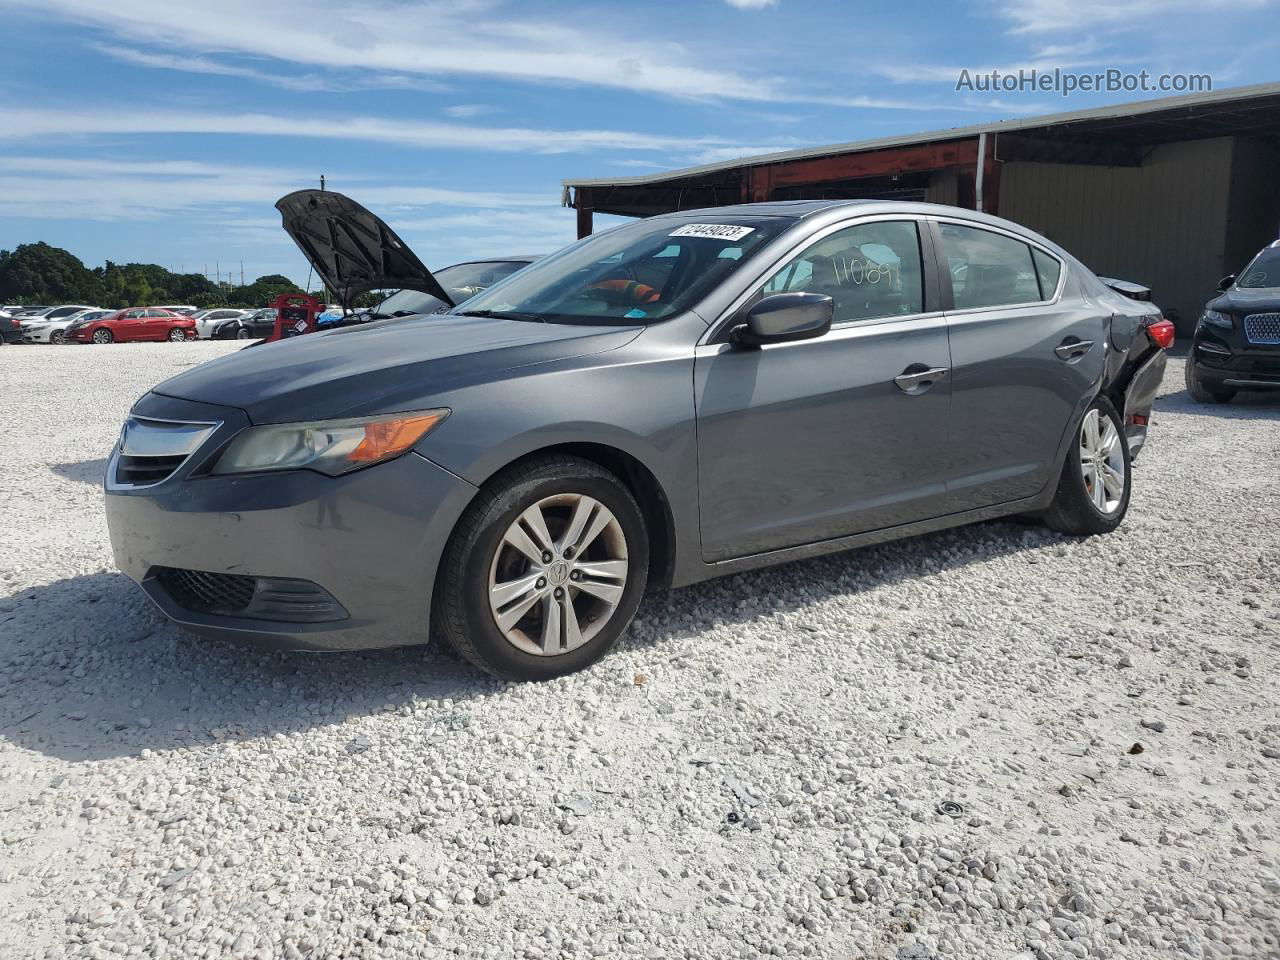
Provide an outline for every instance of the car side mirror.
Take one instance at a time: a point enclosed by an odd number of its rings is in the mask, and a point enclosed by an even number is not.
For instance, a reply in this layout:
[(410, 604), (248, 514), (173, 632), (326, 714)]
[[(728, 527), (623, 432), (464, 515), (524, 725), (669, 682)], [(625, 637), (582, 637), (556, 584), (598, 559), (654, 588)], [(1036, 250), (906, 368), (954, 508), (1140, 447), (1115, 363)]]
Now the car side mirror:
[(1223, 277), (1219, 282), (1217, 288), (1219, 292), (1224, 292), (1232, 286), (1236, 279), (1236, 274), (1231, 274)]
[(732, 331), (733, 342), (747, 346), (756, 346), (817, 338), (829, 332), (833, 320), (834, 300), (828, 295), (805, 292), (792, 292), (766, 296), (750, 307), (743, 318), (744, 323)]

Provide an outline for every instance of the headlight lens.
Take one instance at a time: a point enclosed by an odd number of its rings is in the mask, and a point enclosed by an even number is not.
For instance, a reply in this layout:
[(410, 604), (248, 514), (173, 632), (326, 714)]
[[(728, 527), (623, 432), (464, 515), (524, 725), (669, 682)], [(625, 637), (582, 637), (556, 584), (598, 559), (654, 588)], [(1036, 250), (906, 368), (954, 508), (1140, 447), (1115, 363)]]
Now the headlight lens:
[(1220, 312), (1212, 310), (1206, 310), (1201, 317), (1201, 322), (1205, 324), (1228, 329), (1232, 328), (1233, 324), (1230, 315)]
[(225, 474), (283, 470), (308, 469), (334, 476), (397, 457), (410, 449), (449, 415), (449, 409), (440, 409), (355, 419), (250, 427), (236, 436), (216, 463), (212, 473)]

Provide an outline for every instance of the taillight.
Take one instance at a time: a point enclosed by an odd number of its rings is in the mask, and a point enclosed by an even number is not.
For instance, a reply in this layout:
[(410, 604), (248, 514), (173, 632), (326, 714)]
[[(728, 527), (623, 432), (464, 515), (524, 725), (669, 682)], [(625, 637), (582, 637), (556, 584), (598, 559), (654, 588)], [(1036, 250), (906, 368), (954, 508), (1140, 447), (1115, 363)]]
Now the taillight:
[(1168, 349), (1174, 344), (1176, 329), (1173, 323), (1161, 316), (1147, 322), (1146, 331), (1156, 345), (1163, 349)]

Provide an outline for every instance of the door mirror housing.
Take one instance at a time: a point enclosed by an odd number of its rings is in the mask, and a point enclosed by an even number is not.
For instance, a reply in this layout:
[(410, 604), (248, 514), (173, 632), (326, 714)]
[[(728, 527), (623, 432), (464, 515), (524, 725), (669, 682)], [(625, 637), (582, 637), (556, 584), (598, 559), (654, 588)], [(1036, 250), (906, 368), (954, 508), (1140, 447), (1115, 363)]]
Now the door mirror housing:
[(790, 292), (767, 296), (753, 304), (742, 317), (743, 323), (732, 331), (732, 338), (735, 343), (747, 346), (756, 346), (817, 338), (824, 335), (831, 329), (835, 301), (828, 295), (805, 292)]
[(1223, 277), (1219, 282), (1217, 288), (1219, 292), (1224, 292), (1232, 286), (1236, 279), (1236, 274), (1231, 274)]

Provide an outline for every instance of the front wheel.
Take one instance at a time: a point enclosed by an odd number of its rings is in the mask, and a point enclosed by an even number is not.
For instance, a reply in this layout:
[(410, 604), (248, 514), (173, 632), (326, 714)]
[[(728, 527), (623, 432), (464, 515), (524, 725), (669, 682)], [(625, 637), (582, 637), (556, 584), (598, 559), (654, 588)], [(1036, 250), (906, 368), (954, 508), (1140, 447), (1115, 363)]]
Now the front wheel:
[(249, 329), (244, 327), (240, 327), (237, 332), (236, 339), (243, 340), (248, 340), (252, 338), (252, 335)]
[(113, 335), (111, 331), (101, 327), (92, 334), (92, 342), (96, 344), (109, 344), (113, 342)]
[(1086, 411), (1067, 456), (1053, 501), (1043, 517), (1048, 527), (1063, 533), (1080, 536), (1107, 533), (1118, 527), (1126, 514), (1131, 492), (1131, 476), (1128, 444), (1119, 415), (1108, 400), (1099, 397)]
[(50, 335), (50, 343), (57, 345), (62, 345), (66, 343), (66, 339), (65, 332), (60, 329), (56, 329)]
[(467, 660), (492, 674), (510, 680), (546, 680), (593, 665), (612, 648), (635, 614), (646, 584), (649, 546), (644, 520), (633, 496), (617, 477), (592, 462), (565, 456), (544, 456), (515, 466), (494, 478), (466, 511), (447, 546), (436, 588), (434, 621), (453, 647)]
[(1210, 389), (1196, 374), (1193, 358), (1189, 356), (1186, 360), (1184, 366), (1184, 378), (1187, 391), (1191, 399), (1199, 403), (1226, 403), (1234, 398), (1236, 391), (1232, 389)]
[(175, 327), (170, 329), (168, 336), (168, 340), (171, 342), (184, 342), (188, 339), (183, 329)]

